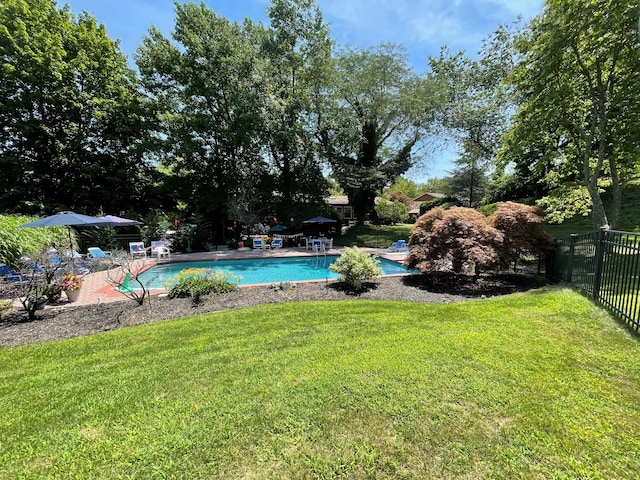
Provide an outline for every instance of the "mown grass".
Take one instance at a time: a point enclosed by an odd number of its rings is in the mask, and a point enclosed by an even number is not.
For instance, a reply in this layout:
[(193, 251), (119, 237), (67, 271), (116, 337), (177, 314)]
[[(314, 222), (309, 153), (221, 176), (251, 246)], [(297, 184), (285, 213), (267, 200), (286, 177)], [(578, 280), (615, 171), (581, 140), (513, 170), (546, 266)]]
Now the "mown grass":
[(356, 245), (360, 247), (379, 248), (385, 248), (400, 239), (408, 240), (413, 224), (397, 224), (399, 225), (380, 226), (370, 225), (354, 226), (347, 229), (343, 235), (335, 239), (335, 244), (337, 245), (350, 247)]
[(501, 298), (445, 305), (373, 301), (316, 302), (269, 305), (124, 329), (83, 338), (0, 350), (0, 478), (128, 479), (269, 478), (576, 478), (631, 479), (640, 477), (640, 347), (637, 340), (579, 294), (566, 289), (548, 289)]

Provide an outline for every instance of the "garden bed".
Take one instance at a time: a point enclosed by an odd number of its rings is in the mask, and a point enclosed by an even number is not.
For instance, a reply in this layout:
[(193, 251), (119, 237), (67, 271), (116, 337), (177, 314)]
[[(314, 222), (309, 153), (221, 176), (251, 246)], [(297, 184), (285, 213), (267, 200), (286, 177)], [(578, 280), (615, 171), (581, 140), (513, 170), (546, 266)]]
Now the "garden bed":
[(81, 336), (131, 326), (167, 320), (185, 316), (253, 306), (261, 304), (293, 301), (334, 300), (353, 298), (408, 301), (422, 303), (447, 303), (463, 301), (470, 298), (489, 297), (537, 288), (545, 284), (545, 279), (537, 276), (509, 274), (481, 276), (475, 283), (471, 278), (443, 274), (435, 276), (411, 276), (382, 278), (358, 292), (348, 291), (341, 282), (320, 282), (263, 286), (240, 288), (227, 294), (205, 296), (195, 305), (190, 298), (175, 299), (153, 296), (143, 307), (130, 300), (79, 307), (50, 308), (38, 313), (35, 321), (28, 321), (26, 312), (15, 310), (4, 314), (0, 322), (0, 346), (15, 346)]

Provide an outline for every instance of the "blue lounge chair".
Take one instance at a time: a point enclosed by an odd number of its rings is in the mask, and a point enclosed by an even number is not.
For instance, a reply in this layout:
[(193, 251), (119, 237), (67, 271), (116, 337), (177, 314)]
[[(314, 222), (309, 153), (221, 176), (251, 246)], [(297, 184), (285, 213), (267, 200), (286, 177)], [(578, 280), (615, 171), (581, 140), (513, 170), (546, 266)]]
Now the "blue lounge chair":
[(33, 272), (36, 272), (41, 273), (45, 271), (45, 268), (37, 262), (29, 257), (24, 256), (22, 257), (21, 258), (21, 262), (29, 269)]
[(263, 250), (265, 247), (261, 238), (253, 238), (253, 249), (258, 249)]
[(93, 271), (90, 265), (83, 261), (82, 256), (78, 253), (72, 250), (67, 250), (63, 252), (65, 261), (63, 262), (56, 249), (50, 248), (47, 251), (52, 264), (61, 268), (65, 271), (69, 267), (82, 274), (92, 273)]
[(388, 250), (393, 251), (399, 251), (406, 250), (407, 248), (406, 241), (404, 240), (399, 240), (395, 242), (388, 248)]
[(87, 250), (87, 254), (88, 258), (109, 258), (112, 256), (111, 252), (107, 251), (103, 251), (100, 247), (89, 247)]
[(271, 244), (271, 248), (274, 249), (280, 249), (282, 246), (282, 238), (274, 238), (274, 239)]
[(21, 274), (17, 272), (12, 269), (7, 265), (3, 263), (0, 263), (0, 277), (5, 280), (9, 282), (20, 282), (23, 280)]

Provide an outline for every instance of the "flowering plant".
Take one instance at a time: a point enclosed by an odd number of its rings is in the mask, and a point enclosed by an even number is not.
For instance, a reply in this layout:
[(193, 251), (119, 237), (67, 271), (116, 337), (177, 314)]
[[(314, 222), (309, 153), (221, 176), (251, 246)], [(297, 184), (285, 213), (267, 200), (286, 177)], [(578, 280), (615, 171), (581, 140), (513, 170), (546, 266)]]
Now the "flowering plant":
[(81, 277), (71, 273), (66, 273), (60, 280), (60, 286), (61, 290), (77, 290), (81, 288), (83, 283)]

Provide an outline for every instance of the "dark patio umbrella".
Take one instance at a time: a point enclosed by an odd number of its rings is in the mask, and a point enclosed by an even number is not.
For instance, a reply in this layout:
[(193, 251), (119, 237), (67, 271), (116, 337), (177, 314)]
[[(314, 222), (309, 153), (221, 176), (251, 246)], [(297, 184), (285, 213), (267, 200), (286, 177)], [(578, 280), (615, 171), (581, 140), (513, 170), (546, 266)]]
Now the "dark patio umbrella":
[(21, 225), (17, 228), (51, 227), (56, 226), (72, 226), (77, 225), (94, 226), (99, 224), (102, 225), (102, 224), (99, 218), (76, 213), (68, 211), (63, 211), (50, 216), (42, 218), (36, 221)]
[(86, 225), (89, 226), (101, 226), (120, 227), (140, 225), (143, 223), (141, 222), (130, 219), (120, 217), (112, 215), (106, 215), (101, 217), (97, 217), (99, 221), (99, 223), (95, 225)]
[(283, 231), (287, 229), (288, 228), (280, 224), (273, 225), (270, 229), (271, 232), (278, 232)]
[(319, 216), (303, 221), (303, 224), (336, 224), (337, 222), (336, 220), (328, 218), (322, 216)]
[(68, 227), (70, 247), (73, 251), (70, 226), (96, 226), (105, 225), (106, 222), (102, 222), (99, 218), (76, 213), (69, 211), (63, 211), (50, 216), (42, 218), (36, 221), (21, 225), (17, 228), (32, 228), (43, 227), (66, 226)]

